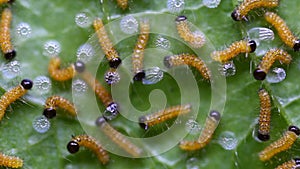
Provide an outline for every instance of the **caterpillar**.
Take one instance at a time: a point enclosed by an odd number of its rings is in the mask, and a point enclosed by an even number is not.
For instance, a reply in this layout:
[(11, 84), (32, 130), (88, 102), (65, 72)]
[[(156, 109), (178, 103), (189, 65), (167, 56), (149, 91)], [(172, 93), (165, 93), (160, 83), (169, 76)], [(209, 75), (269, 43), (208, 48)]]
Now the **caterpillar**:
[(76, 116), (76, 111), (74, 105), (71, 103), (66, 99), (60, 96), (52, 96), (47, 98), (44, 108), (43, 115), (48, 118), (52, 118), (56, 116), (56, 108), (59, 107), (63, 109), (67, 110), (67, 111), (72, 117)]
[(178, 116), (179, 115), (187, 114), (187, 113), (191, 111), (191, 105), (189, 104), (185, 104), (187, 105), (182, 105), (174, 106), (161, 110), (155, 113), (146, 115), (139, 118), (139, 124), (141, 127), (142, 128), (146, 130), (150, 127), (160, 123)]
[(15, 0), (0, 0), (0, 4), (8, 3), (12, 4)]
[(5, 59), (9, 60), (13, 59), (16, 55), (16, 51), (13, 46), (11, 41), (10, 28), (12, 17), (12, 13), (10, 9), (9, 8), (5, 8), (2, 13), (0, 24), (0, 43), (1, 49), (4, 54)]
[(291, 48), (295, 49), (293, 50), (295, 51), (299, 51), (300, 49), (300, 40), (299, 38), (294, 36), (290, 29), (288, 27), (283, 19), (275, 13), (271, 12), (266, 12), (264, 15), (265, 20), (273, 26), (277, 31), (279, 36), (284, 43)]
[(31, 89), (33, 85), (33, 82), (31, 80), (27, 79), (23, 79), (19, 85), (8, 91), (1, 96), (0, 101), (0, 121), (1, 121), (5, 113), (5, 111), (10, 104), (15, 101), (21, 97), (26, 94), (27, 90)]
[(18, 157), (13, 156), (9, 156), (4, 154), (0, 152), (0, 166), (14, 168), (21, 168), (23, 165), (23, 160)]
[(144, 51), (146, 46), (149, 38), (150, 26), (149, 22), (148, 20), (144, 20), (140, 22), (140, 33), (132, 55), (132, 63), (134, 76), (133, 79), (135, 81), (141, 81), (145, 76), (145, 70), (144, 72), (143, 67)]
[(260, 100), (260, 108), (259, 125), (258, 134), (258, 138), (263, 141), (266, 141), (270, 139), (270, 130), (271, 112), (271, 101), (269, 93), (264, 89), (260, 89), (258, 93)]
[(257, 69), (254, 70), (253, 75), (256, 80), (264, 80), (270, 68), (276, 60), (279, 60), (281, 63), (288, 64), (292, 61), (292, 57), (285, 51), (281, 49), (271, 49), (266, 53)]
[(185, 41), (189, 43), (189, 45), (190, 45), (195, 48), (199, 48), (203, 46), (206, 42), (206, 41), (205, 37), (203, 33), (198, 31), (196, 32), (192, 32), (189, 27), (188, 24), (187, 17), (182, 15), (183, 16), (179, 16), (174, 20), (176, 21), (176, 25), (177, 31), (180, 37)]
[(300, 158), (295, 158), (282, 164), (276, 167), (275, 169), (296, 169), (300, 167)]
[(289, 126), (288, 131), (285, 132), (283, 136), (276, 141), (272, 143), (263, 150), (258, 154), (261, 161), (265, 161), (270, 159), (275, 155), (290, 148), (296, 140), (298, 137), (300, 133), (300, 129), (298, 127), (294, 126)]
[(109, 66), (116, 69), (121, 63), (122, 61), (119, 56), (116, 50), (115, 50), (111, 41), (109, 38), (102, 21), (100, 18), (98, 18), (94, 20), (93, 25), (98, 37), (98, 40), (103, 51), (104, 51), (105, 55), (109, 62)]
[(209, 115), (206, 119), (205, 125), (203, 130), (202, 131), (202, 132), (198, 139), (194, 141), (181, 141), (179, 145), (179, 147), (183, 150), (191, 151), (198, 150), (206, 146), (210, 141), (214, 132), (217, 127), (221, 117), (220, 112), (212, 110)]
[(142, 153), (142, 149), (141, 149), (129, 141), (129, 140), (107, 123), (105, 118), (103, 117), (98, 117), (96, 121), (96, 125), (100, 127), (101, 131), (107, 136), (116, 144), (126, 152), (134, 157), (138, 157)]
[(120, 8), (124, 10), (128, 7), (128, 0), (117, 0), (117, 3)]
[(78, 152), (81, 145), (89, 149), (95, 153), (99, 161), (103, 164), (107, 164), (109, 161), (109, 156), (105, 149), (103, 148), (101, 144), (96, 141), (96, 139), (91, 136), (87, 135), (80, 135), (76, 136), (73, 136), (72, 140), (67, 144), (67, 150), (71, 153), (73, 154)]
[(246, 17), (247, 13), (256, 8), (266, 7), (269, 8), (277, 7), (279, 4), (278, 0), (245, 0), (232, 12), (231, 16), (233, 20), (238, 21), (242, 20), (243, 19), (247, 20)]
[(225, 63), (227, 62), (236, 56), (241, 53), (253, 53), (256, 49), (256, 42), (253, 40), (242, 40), (232, 43), (227, 49), (220, 51), (215, 51), (211, 53), (211, 58), (216, 61), (223, 63)]
[(174, 66), (178, 66), (183, 65), (185, 64), (196, 68), (200, 73), (203, 77), (205, 79), (210, 81), (211, 73), (210, 71), (202, 59), (192, 54), (180, 54), (178, 55), (166, 56), (164, 59), (164, 65), (168, 68), (170, 68)]

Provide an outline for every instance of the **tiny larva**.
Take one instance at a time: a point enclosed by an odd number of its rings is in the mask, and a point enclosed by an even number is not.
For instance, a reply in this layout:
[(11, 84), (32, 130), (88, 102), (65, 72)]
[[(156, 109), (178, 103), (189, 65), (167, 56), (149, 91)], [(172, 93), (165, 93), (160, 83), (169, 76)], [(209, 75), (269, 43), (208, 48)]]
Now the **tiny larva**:
[(20, 84), (16, 87), (6, 92), (1, 96), (0, 101), (0, 119), (1, 121), (5, 113), (5, 111), (10, 104), (15, 101), (21, 97), (26, 94), (27, 90), (31, 89), (33, 85), (33, 83), (32, 81), (28, 79), (23, 79)]
[(275, 169), (296, 169), (300, 167), (300, 158), (295, 158), (282, 164), (276, 167)]
[(128, 7), (128, 0), (117, 0), (117, 3), (120, 8), (124, 10)]
[(258, 92), (259, 97), (260, 101), (260, 108), (259, 125), (258, 133), (257, 137), (262, 141), (266, 141), (270, 139), (270, 130), (271, 112), (271, 101), (269, 93), (264, 89), (260, 89)]
[(189, 104), (185, 104), (187, 105), (182, 105), (174, 106), (161, 110), (155, 113), (146, 115), (139, 118), (139, 123), (142, 128), (146, 130), (150, 127), (163, 122), (167, 120), (171, 119), (180, 115), (186, 114), (191, 111), (191, 105)]
[(0, 0), (0, 4), (9, 3), (10, 3), (10, 4), (14, 2), (16, 0)]
[(109, 161), (109, 156), (105, 149), (103, 149), (102, 145), (96, 141), (96, 139), (88, 135), (79, 135), (77, 136), (73, 136), (71, 141), (67, 144), (67, 150), (71, 153), (73, 154), (78, 152), (80, 147), (83, 146), (89, 149), (95, 153), (99, 161), (103, 164), (107, 164)]
[(212, 137), (214, 132), (218, 125), (221, 117), (220, 113), (217, 111), (211, 111), (209, 115), (206, 119), (205, 125), (198, 139), (194, 141), (181, 141), (179, 145), (179, 147), (183, 150), (191, 151), (198, 150), (206, 146), (210, 141)]
[(255, 69), (254, 73), (253, 71), (253, 75), (256, 80), (264, 80), (269, 70), (275, 61), (278, 60), (280, 61), (280, 63), (288, 64), (292, 61), (292, 57), (285, 51), (281, 49), (271, 49), (266, 53), (257, 69)]
[(14, 168), (21, 168), (23, 165), (23, 160), (18, 157), (13, 156), (9, 156), (4, 154), (0, 152), (0, 166)]
[(63, 109), (67, 110), (67, 111), (71, 116), (75, 117), (76, 115), (76, 111), (74, 105), (68, 101), (68, 100), (60, 96), (50, 96), (52, 97), (48, 97), (45, 103), (43, 114), (44, 116), (48, 118), (52, 118), (56, 116), (56, 111), (57, 107), (59, 107)]
[(298, 127), (294, 126), (289, 126), (288, 130), (285, 132), (283, 136), (268, 146), (258, 154), (261, 161), (266, 161), (270, 159), (275, 155), (290, 148), (292, 148), (291, 147), (298, 137), (300, 133), (300, 129)]

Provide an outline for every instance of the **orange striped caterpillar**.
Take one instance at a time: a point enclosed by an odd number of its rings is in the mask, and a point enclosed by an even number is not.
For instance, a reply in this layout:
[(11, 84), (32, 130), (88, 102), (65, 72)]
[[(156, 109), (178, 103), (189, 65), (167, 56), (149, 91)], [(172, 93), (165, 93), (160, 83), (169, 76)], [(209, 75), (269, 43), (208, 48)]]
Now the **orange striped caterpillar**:
[(76, 111), (74, 105), (71, 103), (66, 99), (62, 97), (58, 96), (52, 96), (48, 98), (47, 99), (44, 107), (43, 115), (48, 118), (52, 118), (56, 116), (56, 108), (59, 107), (68, 111), (71, 116), (76, 116)]
[(8, 91), (1, 96), (0, 101), (0, 121), (1, 121), (5, 113), (5, 111), (10, 104), (15, 101), (21, 97), (26, 94), (27, 90), (31, 89), (33, 85), (33, 82), (31, 80), (27, 79), (23, 79), (20, 84), (16, 87)]
[(109, 161), (109, 156), (105, 149), (103, 148), (101, 144), (96, 141), (96, 139), (88, 135), (80, 135), (76, 136), (71, 136), (73, 137), (71, 141), (67, 144), (67, 150), (71, 153), (73, 154), (78, 152), (81, 145), (89, 149), (95, 153), (99, 161), (103, 164), (107, 164)]
[(76, 74), (76, 72), (80, 73), (84, 71), (85, 67), (85, 65), (83, 62), (79, 61), (75, 62), (75, 64), (72, 64), (66, 68), (62, 69), (60, 67), (61, 63), (60, 62), (60, 58), (56, 57), (52, 57), (54, 58), (51, 58), (48, 67), (48, 71), (51, 77), (55, 80), (60, 81), (64, 81), (72, 79)]
[(231, 16), (233, 20), (238, 21), (242, 20), (243, 19), (247, 20), (246, 17), (247, 13), (256, 8), (266, 7), (269, 8), (277, 7), (279, 4), (278, 0), (245, 0), (232, 12)]
[(189, 27), (188, 24), (187, 17), (185, 16), (179, 16), (175, 19), (176, 23), (177, 31), (180, 37), (185, 41), (189, 43), (189, 45), (190, 45), (195, 48), (199, 48), (203, 46), (205, 44), (206, 40), (204, 34), (201, 32), (192, 32)]
[(276, 167), (275, 169), (295, 169), (300, 168), (300, 158), (295, 158), (282, 164)]
[(180, 105), (167, 108), (159, 111), (155, 113), (146, 115), (139, 118), (139, 123), (142, 128), (146, 130), (150, 127), (160, 123), (178, 116), (179, 115), (187, 114), (187, 113), (191, 111), (191, 105), (189, 104), (185, 104), (187, 105)]
[(271, 112), (271, 101), (269, 93), (264, 89), (260, 89), (258, 93), (260, 100), (260, 108), (259, 125), (258, 134), (258, 138), (263, 141), (266, 141), (270, 139), (270, 130)]
[(290, 148), (296, 140), (298, 137), (300, 133), (300, 129), (298, 127), (294, 126), (289, 126), (288, 131), (285, 132), (283, 136), (276, 141), (272, 143), (258, 154), (261, 161), (265, 161), (270, 159), (275, 155)]
[(288, 27), (283, 19), (275, 13), (271, 12), (266, 12), (264, 16), (267, 22), (271, 24), (277, 31), (279, 36), (286, 45), (294, 49), (294, 51), (299, 51), (300, 49), (300, 39), (294, 36), (290, 29)]
[(100, 18), (98, 18), (94, 20), (93, 25), (98, 37), (98, 40), (103, 51), (104, 51), (105, 55), (107, 58), (109, 62), (110, 67), (115, 69), (120, 65), (122, 61), (119, 56), (116, 50), (115, 50), (111, 41), (109, 38), (102, 21)]
[(168, 68), (170, 68), (174, 66), (178, 66), (183, 65), (185, 64), (196, 68), (200, 73), (206, 80), (209, 80), (211, 75), (210, 71), (206, 65), (203, 60), (195, 55), (191, 54), (181, 54), (177, 55), (167, 56), (164, 58), (164, 65)]
[(0, 4), (8, 3), (12, 4), (15, 0), (0, 0)]
[(120, 8), (124, 10), (128, 7), (128, 0), (117, 0), (117, 3)]
[(211, 58), (216, 61), (223, 63), (227, 62), (233, 58), (237, 55), (241, 53), (253, 53), (256, 49), (256, 42), (253, 40), (248, 41), (246, 40), (242, 40), (235, 42), (230, 45), (227, 49), (220, 51), (215, 51), (211, 53)]
[(217, 127), (221, 117), (220, 113), (217, 111), (211, 111), (209, 115), (206, 120), (204, 129), (203, 129), (201, 134), (197, 140), (193, 141), (181, 141), (179, 147), (184, 150), (191, 151), (198, 150), (206, 146), (210, 141), (214, 132)]
[(2, 13), (0, 24), (0, 43), (1, 49), (4, 54), (5, 59), (9, 60), (13, 59), (16, 55), (16, 51), (15, 51), (13, 46), (11, 42), (10, 28), (12, 17), (12, 13), (10, 9), (9, 8), (5, 8)]
[(133, 71), (134, 75), (133, 80), (137, 81), (141, 81), (145, 76), (145, 71), (144, 73), (143, 67), (144, 51), (148, 41), (149, 37), (150, 25), (148, 20), (144, 20), (140, 22), (140, 34), (139, 36), (136, 44), (134, 50), (132, 57), (132, 61)]
[(14, 168), (19, 168), (23, 166), (23, 160), (18, 157), (13, 156), (9, 156), (4, 154), (0, 152), (0, 166)]
[(266, 53), (257, 69), (255, 69), (254, 73), (253, 71), (253, 75), (256, 80), (264, 80), (270, 68), (276, 60), (278, 60), (282, 63), (288, 64), (292, 61), (292, 57), (285, 51), (281, 49), (271, 49)]
[(106, 136), (107, 136), (116, 144), (121, 148), (134, 157), (138, 157), (142, 153), (142, 149), (141, 149), (129, 141), (129, 140), (107, 123), (104, 117), (98, 117), (96, 121), (96, 125), (100, 127), (101, 131), (103, 131)]

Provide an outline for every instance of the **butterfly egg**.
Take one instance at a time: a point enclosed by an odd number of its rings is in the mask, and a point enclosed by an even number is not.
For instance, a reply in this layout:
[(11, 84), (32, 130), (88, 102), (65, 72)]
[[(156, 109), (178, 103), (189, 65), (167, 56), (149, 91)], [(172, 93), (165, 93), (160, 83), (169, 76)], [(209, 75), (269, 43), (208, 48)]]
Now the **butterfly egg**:
[(164, 76), (164, 72), (158, 67), (152, 67), (145, 70), (145, 78), (143, 78), (142, 82), (144, 85), (148, 85), (155, 84), (162, 80)]
[(128, 0), (117, 0), (117, 3), (120, 8), (124, 10), (128, 7)]
[(269, 83), (278, 83), (282, 81), (286, 78), (286, 71), (282, 68), (274, 67), (276, 68), (274, 68), (270, 71), (269, 72), (266, 77), (266, 81)]
[(185, 104), (187, 105), (180, 105), (167, 108), (159, 111), (155, 113), (142, 116), (139, 119), (139, 123), (141, 127), (142, 128), (146, 130), (150, 129), (148, 128), (155, 125), (166, 121), (175, 117), (189, 113), (191, 110), (191, 105), (189, 104)]
[(87, 148), (94, 152), (96, 155), (99, 161), (103, 164), (107, 164), (109, 161), (109, 156), (107, 152), (102, 146), (99, 142), (95, 141), (97, 140), (91, 136), (87, 135), (79, 135), (77, 136), (73, 136), (72, 140), (67, 144), (67, 150), (71, 153), (73, 154), (78, 152), (80, 147), (82, 146)]
[(185, 16), (179, 16), (175, 19), (176, 23), (177, 31), (179, 35), (184, 41), (188, 42), (191, 46), (195, 48), (199, 48), (203, 46), (205, 43), (206, 42), (205, 37), (203, 33), (199, 31), (193, 32), (190, 29), (188, 24), (187, 17)]
[(288, 64), (292, 61), (292, 57), (285, 51), (281, 49), (271, 49), (266, 53), (257, 69), (255, 69), (254, 73), (253, 71), (253, 75), (256, 80), (264, 80), (271, 67), (276, 60), (279, 60), (281, 63)]
[(50, 119), (56, 116), (56, 111), (57, 107), (59, 107), (67, 111), (71, 116), (75, 117), (76, 115), (76, 111), (74, 105), (71, 103), (66, 99), (62, 97), (58, 96), (52, 96), (48, 98), (47, 99), (45, 103), (43, 114), (46, 117)]
[(95, 30), (98, 37), (98, 40), (103, 51), (104, 51), (105, 55), (109, 62), (109, 66), (116, 69), (121, 63), (122, 61), (120, 58), (111, 41), (109, 38), (102, 21), (100, 18), (98, 18), (94, 20), (93, 25)]
[(28, 23), (22, 22), (18, 24), (16, 28), (17, 33), (19, 37), (24, 38), (29, 38), (32, 32), (30, 31), (32, 31), (31, 27)]
[(236, 56), (241, 53), (253, 53), (256, 49), (256, 42), (253, 40), (241, 40), (233, 43), (227, 48), (221, 51), (215, 51), (211, 53), (211, 58), (216, 61), (223, 63), (227, 62)]
[(117, 84), (120, 80), (120, 76), (116, 69), (111, 68), (105, 73), (104, 77), (107, 84), (112, 85)]
[(50, 129), (51, 125), (51, 124), (48, 118), (43, 115), (41, 116), (36, 117), (32, 123), (32, 125), (35, 131), (39, 133), (44, 133), (48, 131)]
[(3, 94), (0, 99), (0, 121), (1, 121), (5, 113), (5, 111), (10, 104), (18, 99), (27, 93), (27, 90), (30, 90), (32, 88), (33, 84), (33, 82), (31, 80), (27, 79), (23, 79), (19, 85), (8, 91)]
[(283, 19), (275, 13), (271, 12), (266, 12), (264, 16), (267, 22), (271, 24), (277, 31), (279, 36), (284, 43), (288, 46), (294, 49), (294, 51), (299, 51), (300, 49), (300, 40), (299, 38), (294, 36), (290, 29), (288, 27)]
[(269, 93), (264, 89), (260, 89), (258, 92), (259, 97), (260, 101), (260, 108), (259, 125), (258, 133), (257, 137), (262, 141), (266, 141), (270, 139), (270, 130), (271, 112), (271, 101)]
[(300, 158), (295, 158), (282, 164), (276, 167), (275, 169), (295, 169), (300, 168)]
[(133, 80), (136, 81), (142, 81), (142, 80), (145, 76), (145, 72), (143, 69), (144, 51), (147, 44), (149, 38), (150, 26), (149, 21), (145, 19), (140, 22), (140, 34), (139, 36), (133, 52), (132, 57), (133, 74), (134, 74)]
[(9, 8), (5, 8), (2, 13), (1, 17), (0, 26), (0, 46), (5, 58), (5, 59), (9, 60), (13, 59), (16, 55), (16, 52), (12, 44), (11, 40), (10, 29), (12, 18), (12, 13), (10, 9)]
[(164, 59), (164, 65), (168, 68), (170, 68), (174, 66), (187, 65), (194, 67), (195, 67), (206, 80), (209, 80), (211, 76), (211, 72), (210, 71), (206, 65), (203, 60), (195, 55), (191, 54), (180, 54), (178, 55), (166, 56)]
[(132, 156), (134, 157), (138, 157), (141, 155), (142, 151), (142, 149), (141, 149), (131, 142), (126, 137), (116, 130), (111, 126), (107, 123), (104, 117), (98, 117), (96, 121), (96, 125), (99, 126), (100, 130), (116, 144), (122, 149)]
[(258, 8), (273, 8), (278, 6), (279, 4), (278, 0), (245, 0), (232, 12), (231, 16), (233, 20), (238, 21), (242, 20), (243, 19), (247, 20), (246, 17), (247, 14), (252, 10)]
[(179, 13), (184, 9), (185, 5), (185, 1), (183, 0), (168, 0), (167, 3), (167, 8), (170, 12), (175, 13)]
[(120, 28), (123, 33), (128, 34), (132, 34), (138, 31), (138, 26), (139, 26), (138, 22), (136, 18), (133, 18), (135, 17), (131, 15), (127, 15), (123, 17), (120, 22)]
[(21, 168), (23, 165), (23, 160), (18, 157), (13, 156), (9, 156), (4, 154), (0, 152), (0, 166), (14, 168)]
[(258, 154), (260, 160), (262, 161), (266, 161), (270, 159), (275, 155), (283, 151), (287, 150), (291, 147), (298, 137), (300, 133), (300, 129), (298, 127), (294, 126), (289, 126), (288, 131), (285, 132), (283, 136), (268, 146)]
[(217, 111), (211, 111), (205, 122), (205, 124), (204, 128), (201, 133), (198, 139), (194, 141), (182, 141), (180, 142), (179, 147), (183, 150), (191, 151), (198, 150), (206, 146), (210, 141), (212, 137), (214, 132), (218, 125), (221, 117), (220, 113)]

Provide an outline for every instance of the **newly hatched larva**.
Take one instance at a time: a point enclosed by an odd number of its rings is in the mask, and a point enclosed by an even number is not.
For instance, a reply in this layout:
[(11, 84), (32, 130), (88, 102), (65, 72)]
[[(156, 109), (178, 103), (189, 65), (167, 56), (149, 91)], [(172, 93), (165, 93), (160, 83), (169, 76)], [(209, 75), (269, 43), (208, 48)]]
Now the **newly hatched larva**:
[(263, 8), (261, 7), (270, 8), (277, 7), (279, 4), (278, 0), (245, 0), (232, 12), (231, 16), (233, 20), (238, 21), (242, 20), (243, 19), (247, 20), (246, 17), (247, 13), (256, 8)]
[(192, 32), (189, 27), (188, 23), (187, 18), (186, 16), (179, 16), (175, 19), (176, 23), (177, 31), (179, 35), (184, 41), (188, 42), (191, 46), (195, 48), (199, 48), (203, 46), (205, 44), (206, 40), (204, 34), (201, 32)]
[(294, 36), (294, 35), (288, 27), (283, 19), (275, 13), (271, 12), (266, 12), (264, 16), (267, 22), (271, 24), (277, 31), (279, 36), (286, 45), (294, 49), (294, 51), (299, 51), (300, 49), (300, 40), (299, 38)]
[(191, 105), (189, 104), (185, 104), (187, 105), (182, 105), (174, 106), (161, 110), (155, 113), (142, 116), (139, 119), (139, 123), (142, 128), (146, 130), (150, 127), (168, 120), (178, 116), (181, 115), (186, 114), (191, 111)]
[(59, 107), (63, 109), (67, 110), (67, 111), (71, 116), (75, 117), (76, 115), (76, 111), (74, 105), (71, 103), (66, 99), (60, 96), (52, 96), (48, 98), (47, 97), (44, 108), (43, 115), (48, 118), (52, 118), (56, 116), (56, 111), (57, 107)]
[(2, 13), (0, 24), (0, 43), (1, 49), (4, 54), (4, 56), (7, 60), (11, 60), (12, 59), (16, 56), (16, 52), (13, 46), (11, 41), (10, 28), (12, 17), (12, 13), (10, 9), (9, 8), (5, 8)]
[(269, 93), (264, 89), (260, 89), (258, 93), (260, 101), (260, 108), (259, 125), (258, 134), (257, 136), (260, 140), (265, 141), (266, 141), (270, 139), (270, 130), (271, 112), (271, 101)]
[(48, 66), (48, 70), (50, 77), (54, 79), (55, 80), (60, 81), (64, 81), (72, 79), (76, 74), (76, 72), (80, 73), (84, 71), (85, 67), (85, 65), (83, 62), (79, 61), (78, 61), (63, 69), (60, 68), (61, 63), (60, 58), (56, 57), (52, 57), (54, 58), (51, 58)]
[(10, 4), (14, 2), (16, 0), (0, 0), (0, 5), (6, 3), (10, 3)]
[(236, 56), (241, 53), (251, 53), (255, 51), (256, 49), (256, 42), (253, 40), (241, 40), (233, 43), (227, 48), (225, 50), (219, 51), (215, 51), (211, 53), (211, 58), (214, 60), (222, 63), (226, 63), (227, 62)]
[(21, 168), (23, 165), (23, 160), (18, 157), (13, 156), (9, 156), (4, 154), (0, 152), (0, 166), (12, 168)]
[(212, 137), (214, 132), (218, 125), (221, 117), (220, 113), (217, 111), (211, 111), (209, 115), (206, 120), (204, 128), (201, 133), (198, 139), (194, 141), (181, 141), (179, 145), (180, 148), (184, 150), (191, 151), (198, 150), (206, 146), (210, 141)]
[(120, 8), (124, 10), (128, 7), (128, 0), (117, 0), (117, 3)]
[(292, 57), (285, 51), (281, 49), (271, 49), (266, 53), (257, 69), (255, 69), (254, 73), (253, 71), (253, 75), (256, 80), (264, 80), (268, 72), (275, 61), (278, 60), (280, 61), (280, 63), (288, 64), (292, 61)]
[(276, 167), (275, 169), (296, 169), (300, 168), (300, 158), (295, 158), (282, 164)]
[(110, 67), (115, 69), (121, 64), (122, 60), (121, 60), (110, 39), (109, 38), (102, 21), (100, 18), (98, 18), (94, 20), (93, 25), (98, 37), (99, 42), (101, 47), (105, 54), (105, 55), (109, 62)]
[(104, 117), (98, 117), (96, 121), (96, 125), (100, 127), (101, 131), (108, 137), (116, 144), (126, 152), (134, 157), (138, 157), (141, 155), (142, 151), (142, 150), (131, 142), (119, 132), (107, 123)]
[(203, 77), (204, 78), (207, 80), (209, 80), (211, 75), (210, 71), (206, 65), (203, 60), (195, 55), (191, 54), (181, 54), (177, 55), (167, 56), (164, 58), (164, 65), (168, 68), (170, 68), (174, 66), (187, 65), (194, 67), (198, 70)]
[(96, 139), (91, 136), (87, 135), (80, 135), (76, 136), (73, 136), (72, 140), (67, 144), (67, 150), (71, 153), (73, 154), (78, 152), (81, 145), (89, 149), (95, 153), (99, 161), (103, 164), (107, 164), (109, 161), (109, 156), (105, 149), (104, 149), (100, 143), (96, 141)]
[(132, 56), (132, 61), (133, 73), (134, 75), (133, 80), (137, 81), (141, 81), (145, 76), (145, 73), (143, 69), (144, 51), (147, 44), (149, 38), (150, 26), (149, 21), (147, 20), (142, 20), (140, 23), (140, 34), (137, 40)]
[(300, 129), (298, 127), (294, 126), (289, 126), (288, 131), (285, 132), (283, 136), (276, 141), (272, 143), (258, 154), (261, 161), (266, 161), (270, 159), (275, 155), (290, 148), (292, 148), (291, 147), (298, 137), (300, 133)]
[(26, 94), (27, 90), (31, 89), (33, 85), (33, 83), (32, 81), (28, 79), (23, 79), (20, 84), (16, 87), (8, 91), (1, 96), (0, 101), (0, 121), (1, 121), (5, 113), (5, 111), (10, 104), (15, 101), (21, 97)]

